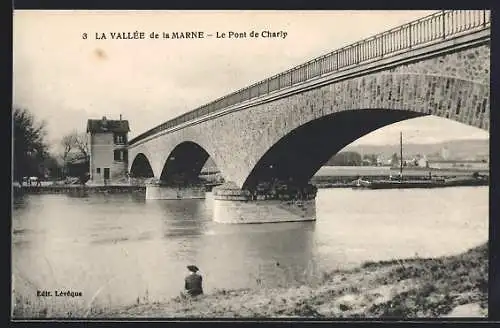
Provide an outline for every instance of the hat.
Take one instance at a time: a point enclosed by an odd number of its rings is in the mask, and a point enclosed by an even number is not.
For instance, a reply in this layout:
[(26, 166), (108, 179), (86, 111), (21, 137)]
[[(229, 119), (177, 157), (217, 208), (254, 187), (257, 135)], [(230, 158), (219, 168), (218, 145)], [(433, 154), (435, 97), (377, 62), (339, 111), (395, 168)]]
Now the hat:
[(195, 272), (199, 271), (198, 267), (194, 265), (189, 265), (187, 266), (188, 270), (189, 270), (193, 272)]

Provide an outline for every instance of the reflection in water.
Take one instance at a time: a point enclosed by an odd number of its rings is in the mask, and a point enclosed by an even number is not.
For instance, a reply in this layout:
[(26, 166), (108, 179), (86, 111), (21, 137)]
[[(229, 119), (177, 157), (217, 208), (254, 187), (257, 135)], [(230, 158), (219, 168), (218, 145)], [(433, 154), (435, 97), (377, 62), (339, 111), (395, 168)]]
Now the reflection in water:
[[(90, 193), (85, 189), (77, 188), (73, 189), (69, 189), (71, 190), (66, 194), (68, 197), (83, 198), (89, 197)], [(105, 193), (104, 195), (106, 195)]]
[(169, 237), (176, 236), (198, 236), (202, 234), (205, 227), (210, 220), (209, 213), (207, 213), (204, 200), (196, 199), (188, 199), (184, 200), (180, 200), (148, 201), (148, 205), (156, 207), (163, 217), (163, 236), (168, 239)]
[[(402, 190), (364, 191), (345, 189), (320, 190), (317, 199), (317, 221), (270, 224), (232, 225), (213, 223), (211, 194), (204, 200), (183, 200), (145, 201), (142, 194), (90, 194), (84, 197), (73, 197), (65, 195), (25, 195), (14, 200), (12, 240), (12, 259), (16, 291), (30, 298), (38, 289), (47, 290), (65, 288), (83, 292), (83, 298), (72, 300), (79, 306), (94, 304), (128, 304), (147, 296), (149, 301), (175, 297), (183, 287), (183, 281), (187, 264), (197, 264), (204, 277), (204, 286), (207, 293), (219, 288), (243, 288), (261, 286), (291, 285), (306, 282), (315, 283), (324, 271), (358, 265), (363, 261), (418, 256), (424, 257), (458, 253), (486, 241), (488, 237), (488, 187), (472, 188), (463, 187), (426, 190)], [(55, 299), (54, 302), (69, 302)]]
[[(313, 257), (314, 223), (310, 222), (303, 223), (261, 224), (240, 226), (228, 225), (220, 225), (213, 227), (207, 235), (197, 243), (201, 250), (193, 260), (206, 270), (207, 280), (211, 279), (220, 282), (218, 288), (237, 288), (252, 287), (260, 284), (272, 286), (279, 284), (293, 284)], [(203, 245), (216, 245), (216, 247), (203, 247)]]

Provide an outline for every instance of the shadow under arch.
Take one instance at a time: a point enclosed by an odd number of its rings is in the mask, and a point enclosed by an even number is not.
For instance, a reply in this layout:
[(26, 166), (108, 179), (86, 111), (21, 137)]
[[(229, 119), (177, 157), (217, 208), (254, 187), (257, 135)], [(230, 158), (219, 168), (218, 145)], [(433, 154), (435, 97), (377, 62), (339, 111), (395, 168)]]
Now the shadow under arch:
[(259, 182), (271, 182), (275, 179), (286, 182), (292, 182), (297, 185), (305, 185), (328, 159), (349, 144), (363, 136), (380, 128), (400, 121), (423, 116), (428, 116), (429, 114), (405, 110), (381, 109), (361, 109), (357, 110), (349, 110), (331, 114), (311, 121), (293, 130), (269, 148), (260, 159), (247, 177), (242, 187), (244, 189), (254, 190)]
[(168, 157), (164, 165), (159, 179), (165, 184), (172, 185), (180, 185), (184, 186), (194, 184), (200, 184), (199, 174), (210, 156), (206, 150), (203, 147), (196, 143), (191, 141), (186, 141), (177, 145), (172, 151)]
[(149, 178), (154, 177), (154, 173), (149, 161), (147, 157), (142, 153), (140, 153), (135, 156), (131, 166), (130, 173), (131, 177), (136, 177)]

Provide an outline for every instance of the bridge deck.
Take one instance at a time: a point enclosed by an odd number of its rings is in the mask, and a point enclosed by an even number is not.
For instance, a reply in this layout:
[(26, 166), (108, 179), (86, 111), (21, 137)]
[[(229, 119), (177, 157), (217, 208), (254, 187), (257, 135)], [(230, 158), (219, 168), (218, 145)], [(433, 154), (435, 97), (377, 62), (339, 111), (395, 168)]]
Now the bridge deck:
[(341, 70), (378, 59), (399, 54), (432, 44), (440, 43), (458, 36), (485, 29), (489, 29), (491, 25), (490, 10), (449, 10), (438, 12), (349, 45), (309, 61), (284, 72), (237, 91), (161, 124), (141, 134), (130, 141), (129, 145), (135, 144), (160, 132), (218, 111), (233, 105), (269, 94), (278, 90), (283, 90), (333, 72), (337, 72)]

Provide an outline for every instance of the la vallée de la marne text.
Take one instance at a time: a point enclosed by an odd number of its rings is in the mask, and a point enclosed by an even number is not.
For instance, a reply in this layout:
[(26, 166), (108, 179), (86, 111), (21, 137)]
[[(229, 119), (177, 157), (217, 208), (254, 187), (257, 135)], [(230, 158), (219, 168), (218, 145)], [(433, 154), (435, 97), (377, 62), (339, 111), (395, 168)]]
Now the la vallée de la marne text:
[(80, 297), (84, 295), (81, 291), (61, 290), (48, 291), (46, 290), (37, 290), (37, 296), (40, 297), (53, 297), (51, 296), (60, 297)]

